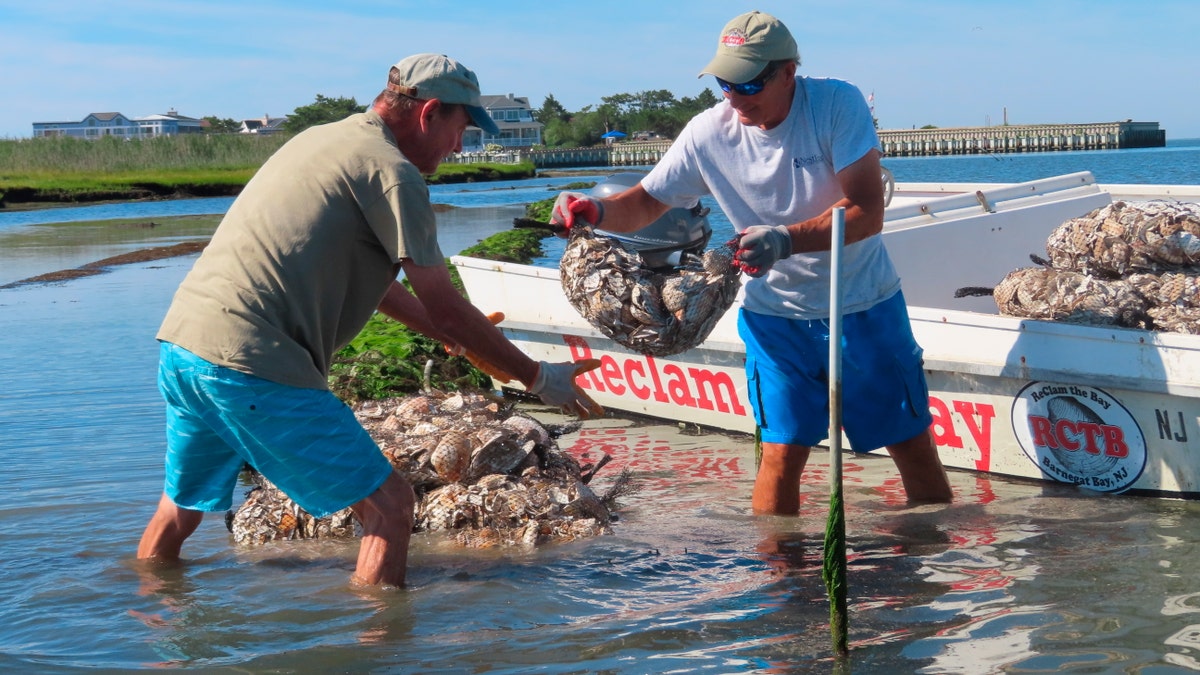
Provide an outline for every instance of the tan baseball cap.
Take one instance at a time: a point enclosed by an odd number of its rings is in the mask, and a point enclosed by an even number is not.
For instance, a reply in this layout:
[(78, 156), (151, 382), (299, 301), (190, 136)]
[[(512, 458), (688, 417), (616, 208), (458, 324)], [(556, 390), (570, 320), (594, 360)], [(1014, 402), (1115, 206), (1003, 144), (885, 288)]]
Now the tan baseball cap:
[(393, 65), (400, 75), (400, 84), (387, 83), (387, 90), (422, 100), (437, 99), (443, 103), (464, 105), (475, 125), (492, 135), (499, 135), (499, 129), (488, 113), (480, 104), (480, 87), (475, 73), (455, 60), (443, 55), (428, 53), (410, 56)]
[(793, 60), (799, 63), (800, 57), (796, 43), (786, 26), (775, 17), (758, 11), (753, 11), (738, 16), (726, 24), (719, 38), (716, 55), (699, 76), (710, 74), (731, 83), (743, 83), (753, 79), (764, 70), (770, 61)]

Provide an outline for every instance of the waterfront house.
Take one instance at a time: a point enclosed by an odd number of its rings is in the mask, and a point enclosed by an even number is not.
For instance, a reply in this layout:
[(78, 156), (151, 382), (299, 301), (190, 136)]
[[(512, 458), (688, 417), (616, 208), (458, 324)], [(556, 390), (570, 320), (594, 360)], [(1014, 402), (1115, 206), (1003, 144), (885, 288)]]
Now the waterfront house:
[(100, 112), (89, 114), (79, 121), (45, 122), (33, 122), (33, 138), (63, 136), (87, 139), (93, 139), (105, 136), (128, 137), (137, 137), (139, 127), (134, 120), (118, 112)]
[(490, 115), (500, 129), (500, 134), (496, 136), (486, 135), (477, 127), (469, 127), (463, 138), (464, 152), (477, 152), (492, 144), (501, 146), (507, 149), (520, 149), (542, 144), (542, 124), (533, 118), (533, 112), (527, 97), (519, 97), (511, 93), (504, 95), (481, 95), (481, 105)]
[(169, 109), (167, 113), (150, 115), (145, 117), (131, 118), (118, 112), (91, 113), (78, 121), (50, 122), (33, 122), (33, 138), (62, 136), (93, 140), (103, 137), (132, 138), (146, 138), (158, 136), (172, 136), (189, 133), (201, 133), (205, 128), (202, 120), (180, 115), (173, 109)]
[(268, 114), (264, 114), (262, 118), (242, 120), (239, 133), (247, 134), (268, 135), (282, 131), (282, 126), (288, 117), (272, 117)]
[(140, 137), (173, 136), (184, 134), (202, 133), (205, 131), (206, 124), (203, 120), (180, 115), (175, 109), (171, 108), (166, 113), (150, 115), (134, 119), (139, 128)]

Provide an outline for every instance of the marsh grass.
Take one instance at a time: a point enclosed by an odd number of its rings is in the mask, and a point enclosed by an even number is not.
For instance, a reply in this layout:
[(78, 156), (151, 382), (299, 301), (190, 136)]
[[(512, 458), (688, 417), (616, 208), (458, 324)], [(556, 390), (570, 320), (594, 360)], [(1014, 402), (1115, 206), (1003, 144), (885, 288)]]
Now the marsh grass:
[(128, 173), (157, 174), (167, 172), (206, 170), (225, 171), (256, 169), (288, 139), (287, 135), (217, 134), (190, 134), (176, 136), (129, 140), (106, 137), (90, 141), (72, 138), (43, 138), (0, 141), (0, 180), (10, 181), (14, 176), (31, 175), (69, 176), (83, 174)]
[(240, 190), (264, 161), (287, 140), (285, 136), (223, 135), (188, 135), (131, 140), (107, 137), (90, 141), (71, 138), (43, 138), (0, 141), (0, 197), (9, 202), (83, 201), (164, 196), (181, 193), (197, 196), (232, 194)]
[[(0, 140), (0, 203), (95, 201), (109, 199), (134, 199), (175, 195), (208, 196), (236, 194), (271, 155), (291, 137), (284, 134), (261, 136), (245, 134), (195, 134), (177, 136), (127, 140), (108, 137), (92, 140), (69, 138), (49, 138)], [(533, 163), (514, 164), (444, 164), (427, 180), (431, 183), (453, 183), (528, 178), (535, 174)]]

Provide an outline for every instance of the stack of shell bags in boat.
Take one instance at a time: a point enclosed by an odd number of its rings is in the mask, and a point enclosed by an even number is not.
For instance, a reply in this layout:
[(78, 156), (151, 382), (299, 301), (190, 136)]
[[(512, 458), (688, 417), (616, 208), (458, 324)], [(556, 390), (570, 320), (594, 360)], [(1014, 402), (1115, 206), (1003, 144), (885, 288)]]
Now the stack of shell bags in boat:
[[(553, 435), (570, 429), (551, 429), (482, 393), (434, 393), (363, 403), (354, 412), (398, 472), (410, 481), (417, 495), (414, 531), (452, 532), (457, 543), (468, 547), (531, 546), (610, 533), (611, 510), (617, 496), (630, 492), (627, 473), (622, 473), (602, 498), (586, 484), (601, 464), (583, 466), (558, 448)], [(254, 484), (239, 509), (227, 514), (227, 524), (237, 543), (251, 545), (286, 539), (360, 536), (362, 531), (349, 508), (320, 519), (308, 514), (260, 474), (251, 471)]]
[(733, 264), (734, 242), (708, 250), (701, 256), (690, 256), (676, 269), (661, 273), (649, 268), (639, 253), (623, 246), (613, 238), (596, 235), (591, 227), (582, 224), (573, 227), (560, 264), (562, 287), (569, 302), (588, 322), (617, 343), (633, 351), (654, 356), (668, 356), (686, 351), (702, 342), (735, 299), (740, 286), (740, 272)]
[(1018, 269), (1008, 275), (992, 292), (1001, 313), (1006, 315), (1082, 323), (1200, 334), (1200, 204), (1159, 201), (1139, 202), (1118, 201), (1066, 222), (1049, 235), (1046, 245), (1049, 261), (1040, 267)]

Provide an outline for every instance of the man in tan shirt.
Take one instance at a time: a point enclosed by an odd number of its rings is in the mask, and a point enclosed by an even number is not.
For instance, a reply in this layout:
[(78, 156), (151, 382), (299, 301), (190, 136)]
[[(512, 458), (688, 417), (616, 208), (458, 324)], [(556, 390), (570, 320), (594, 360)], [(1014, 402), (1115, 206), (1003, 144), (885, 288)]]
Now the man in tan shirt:
[[(207, 247), (180, 286), (156, 338), (161, 342), (159, 385), (167, 404), (167, 452), (164, 494), (139, 544), (138, 559), (178, 560), (183, 541), (198, 527), (205, 511), (226, 511), (242, 465), (247, 462), (317, 518), (349, 506), (363, 526), (363, 537), (353, 582), (403, 586), (415, 503), (413, 488), (391, 466), (348, 407), (327, 389), (328, 368), (334, 354), (356, 335), (376, 309), (424, 334), (460, 348), (512, 375), (546, 403), (583, 417), (602, 412), (573, 382), (581, 364), (534, 362), (511, 343), (453, 287), (436, 239), (436, 221), (423, 175), (433, 173), (443, 158), (461, 149), (461, 137), (469, 123), (498, 134), (495, 124), (480, 106), (477, 76), (455, 60), (437, 54), (418, 54), (391, 67), (388, 82), (369, 111), (299, 133), (266, 162), (234, 202)], [(416, 295), (395, 280), (402, 269)]]

